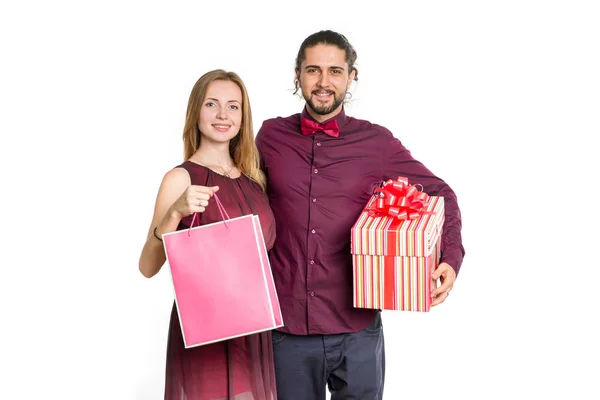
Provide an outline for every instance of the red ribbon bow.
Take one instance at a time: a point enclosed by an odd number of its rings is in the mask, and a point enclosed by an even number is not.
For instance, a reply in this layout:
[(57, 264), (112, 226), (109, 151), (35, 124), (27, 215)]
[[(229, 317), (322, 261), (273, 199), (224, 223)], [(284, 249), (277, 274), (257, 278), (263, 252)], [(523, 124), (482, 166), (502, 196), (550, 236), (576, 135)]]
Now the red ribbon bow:
[(323, 124), (310, 120), (306, 118), (301, 118), (301, 128), (303, 135), (308, 136), (313, 135), (317, 132), (323, 132), (328, 135), (337, 138), (339, 135), (339, 127), (337, 121), (333, 119)]
[(425, 193), (420, 191), (414, 186), (408, 184), (407, 178), (398, 176), (397, 180), (389, 180), (383, 184), (382, 188), (377, 188), (374, 192), (378, 197), (375, 202), (368, 210), (371, 216), (379, 216), (388, 215), (399, 219), (408, 220), (416, 219), (420, 216), (429, 213), (422, 210), (429, 204), (429, 196)]

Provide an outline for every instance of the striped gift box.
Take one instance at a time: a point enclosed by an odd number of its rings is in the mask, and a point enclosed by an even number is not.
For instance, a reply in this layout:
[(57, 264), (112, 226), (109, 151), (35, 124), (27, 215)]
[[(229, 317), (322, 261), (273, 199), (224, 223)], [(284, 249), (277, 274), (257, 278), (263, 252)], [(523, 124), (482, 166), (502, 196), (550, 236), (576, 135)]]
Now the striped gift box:
[(431, 272), (439, 265), (441, 234), (444, 218), (444, 197), (430, 196), (428, 205), (425, 209), (426, 213), (413, 220), (403, 220), (388, 216), (371, 216), (368, 210), (377, 199), (373, 196), (353, 226), (351, 232), (351, 250), (353, 261), (353, 278), (354, 282), (353, 301), (354, 307), (363, 308), (429, 312), (431, 302), (430, 293), (435, 284), (430, 278)]

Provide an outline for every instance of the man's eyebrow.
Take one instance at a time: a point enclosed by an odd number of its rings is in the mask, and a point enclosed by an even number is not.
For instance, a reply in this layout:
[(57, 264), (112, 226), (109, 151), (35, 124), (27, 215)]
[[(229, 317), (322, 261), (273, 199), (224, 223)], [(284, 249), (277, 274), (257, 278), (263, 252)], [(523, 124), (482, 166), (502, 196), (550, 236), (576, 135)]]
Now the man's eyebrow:
[[(322, 67), (317, 65), (309, 65), (305, 66), (305, 69), (314, 68), (318, 69), (322, 69)], [(336, 69), (343, 70), (345, 69), (341, 66), (330, 66), (329, 69)]]

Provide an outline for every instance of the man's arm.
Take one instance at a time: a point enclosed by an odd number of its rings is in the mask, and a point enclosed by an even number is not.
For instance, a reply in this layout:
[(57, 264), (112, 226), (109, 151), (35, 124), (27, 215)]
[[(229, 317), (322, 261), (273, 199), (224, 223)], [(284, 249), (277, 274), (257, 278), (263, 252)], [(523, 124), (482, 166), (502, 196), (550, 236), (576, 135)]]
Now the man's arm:
[(423, 191), (429, 195), (444, 197), (445, 215), (445, 221), (443, 227), (441, 247), (442, 255), (440, 262), (449, 264), (457, 275), (460, 269), (465, 252), (462, 243), (461, 231), (462, 227), (461, 215), (456, 195), (450, 186), (440, 178), (435, 175), (419, 161), (415, 160), (407, 149), (384, 127), (385, 137), (382, 152), (382, 174), (383, 180), (394, 179), (400, 176), (407, 177), (411, 185), (419, 184), (423, 186)]

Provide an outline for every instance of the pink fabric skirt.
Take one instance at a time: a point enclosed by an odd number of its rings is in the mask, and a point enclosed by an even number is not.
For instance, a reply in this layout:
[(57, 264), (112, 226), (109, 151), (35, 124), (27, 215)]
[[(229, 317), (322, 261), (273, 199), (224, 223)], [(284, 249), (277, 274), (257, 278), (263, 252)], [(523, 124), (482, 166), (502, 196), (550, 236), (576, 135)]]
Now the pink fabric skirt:
[(174, 305), (171, 315), (168, 340), (165, 391), (165, 400), (277, 400), (276, 392), (272, 344), (270, 331), (207, 345), (185, 349), (177, 312)]

